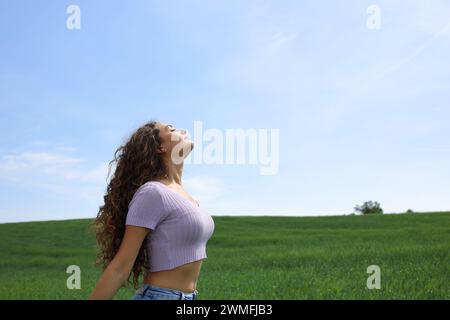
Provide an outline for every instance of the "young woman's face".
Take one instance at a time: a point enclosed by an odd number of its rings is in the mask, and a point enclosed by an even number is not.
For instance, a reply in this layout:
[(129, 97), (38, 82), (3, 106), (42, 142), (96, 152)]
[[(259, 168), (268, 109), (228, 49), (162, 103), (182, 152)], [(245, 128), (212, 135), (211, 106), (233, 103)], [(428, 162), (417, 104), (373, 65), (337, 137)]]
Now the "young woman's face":
[(163, 153), (167, 153), (169, 156), (172, 155), (172, 151), (174, 151), (174, 155), (180, 153), (184, 159), (192, 150), (194, 146), (193, 142), (189, 138), (186, 130), (182, 129), (178, 129), (170, 124), (164, 123), (158, 123), (157, 125), (160, 130), (159, 136), (161, 140), (161, 148)]

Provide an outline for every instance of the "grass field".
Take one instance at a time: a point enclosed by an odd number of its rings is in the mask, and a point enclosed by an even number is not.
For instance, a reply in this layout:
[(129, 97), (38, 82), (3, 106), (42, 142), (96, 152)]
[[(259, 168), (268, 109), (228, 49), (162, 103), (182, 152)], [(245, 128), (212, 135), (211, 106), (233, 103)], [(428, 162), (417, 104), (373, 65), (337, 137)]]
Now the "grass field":
[[(450, 299), (449, 279), (450, 225), (450, 213), (422, 213), (370, 216), (310, 217), (223, 217), (213, 216), (216, 227), (215, 231), (207, 246), (208, 259), (204, 261), (198, 283), (199, 299)], [(0, 299), (84, 299), (89, 296), (100, 274), (100, 270), (93, 267), (95, 252), (95, 241), (93, 235), (87, 232), (89, 220), (60, 221), (0, 224)], [(69, 290), (66, 286), (66, 268), (70, 265), (78, 265), (81, 269), (81, 290)], [(381, 269), (381, 289), (368, 289), (365, 284), (369, 276), (366, 272), (368, 265), (378, 265)], [(134, 291), (131, 287), (120, 289), (115, 299), (130, 299)]]

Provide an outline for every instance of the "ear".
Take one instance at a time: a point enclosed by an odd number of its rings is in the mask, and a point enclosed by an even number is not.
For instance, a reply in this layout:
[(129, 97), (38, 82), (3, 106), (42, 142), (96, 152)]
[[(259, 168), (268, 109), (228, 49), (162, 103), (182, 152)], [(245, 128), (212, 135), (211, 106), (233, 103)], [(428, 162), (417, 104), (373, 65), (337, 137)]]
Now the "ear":
[(161, 146), (155, 151), (160, 154), (163, 153), (165, 153), (167, 151), (166, 148), (165, 148)]

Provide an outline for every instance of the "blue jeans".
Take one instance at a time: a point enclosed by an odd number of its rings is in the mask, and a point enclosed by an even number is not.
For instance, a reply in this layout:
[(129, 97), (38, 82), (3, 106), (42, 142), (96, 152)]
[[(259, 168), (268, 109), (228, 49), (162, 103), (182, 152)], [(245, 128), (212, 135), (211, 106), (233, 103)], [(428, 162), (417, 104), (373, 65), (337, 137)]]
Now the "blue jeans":
[(138, 288), (133, 297), (133, 300), (198, 300), (198, 292), (196, 289), (192, 292), (188, 293), (180, 291), (173, 289), (160, 287), (148, 284), (144, 284), (139, 288)]

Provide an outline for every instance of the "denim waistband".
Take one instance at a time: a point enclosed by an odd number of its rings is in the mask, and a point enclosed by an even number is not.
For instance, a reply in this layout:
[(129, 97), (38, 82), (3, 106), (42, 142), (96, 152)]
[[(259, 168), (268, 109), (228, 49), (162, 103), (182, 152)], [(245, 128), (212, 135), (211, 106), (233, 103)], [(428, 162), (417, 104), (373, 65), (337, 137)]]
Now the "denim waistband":
[(194, 300), (196, 300), (198, 296), (198, 292), (195, 288), (195, 290), (191, 292), (186, 292), (174, 289), (162, 287), (157, 286), (148, 284), (144, 284), (138, 289), (138, 293), (145, 295), (145, 294), (147, 290), (151, 290), (155, 292), (157, 292), (175, 295), (180, 296), (181, 300), (182, 299), (186, 296), (192, 296)]

